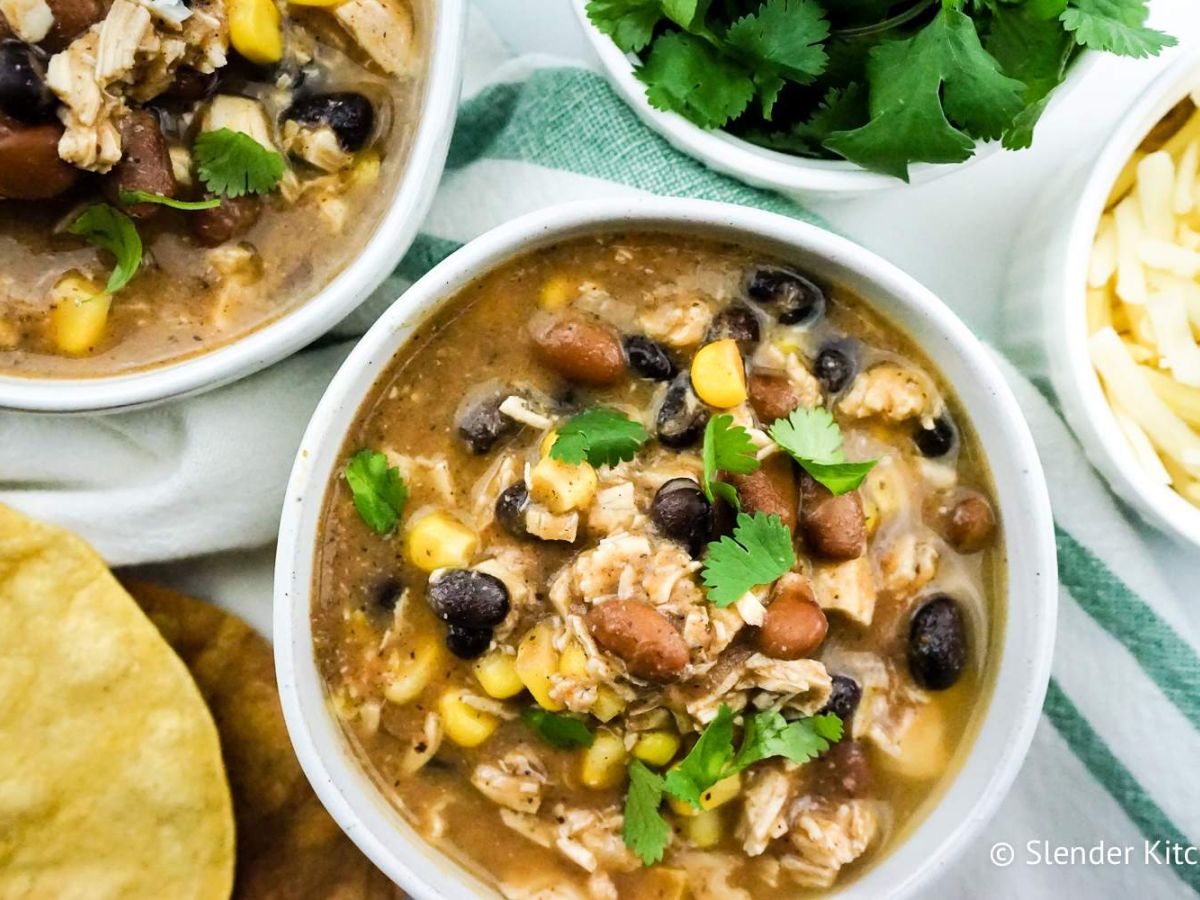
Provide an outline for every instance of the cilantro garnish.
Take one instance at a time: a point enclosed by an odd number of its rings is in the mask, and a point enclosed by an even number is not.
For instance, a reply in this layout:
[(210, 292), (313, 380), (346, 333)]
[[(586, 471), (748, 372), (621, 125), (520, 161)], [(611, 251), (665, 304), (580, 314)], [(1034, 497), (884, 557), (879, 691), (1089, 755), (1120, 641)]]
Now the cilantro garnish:
[(94, 204), (86, 208), (72, 222), (68, 228), (69, 232), (84, 238), (94, 245), (112, 254), (116, 260), (116, 265), (108, 280), (105, 290), (109, 295), (115, 293), (127, 285), (139, 269), (143, 253), (142, 243), (133, 220), (124, 213), (107, 204)]
[(545, 742), (556, 748), (565, 749), (591, 746), (594, 740), (592, 733), (582, 720), (573, 716), (553, 713), (538, 707), (529, 707), (522, 712), (522, 719), (527, 726)]
[(717, 607), (727, 607), (756, 586), (771, 583), (792, 569), (796, 562), (792, 533), (777, 515), (768, 515), (760, 511), (752, 516), (739, 512), (732, 537), (727, 535), (709, 545), (703, 567), (702, 578), (708, 590), (708, 597)]
[(633, 760), (629, 766), (629, 786), (625, 804), (622, 834), (624, 842), (641, 860), (644, 865), (651, 865), (660, 861), (671, 836), (671, 830), (659, 811), (664, 791), (664, 780), (638, 760)]
[(739, 474), (747, 474), (756, 470), (761, 465), (756, 455), (756, 448), (746, 429), (733, 424), (733, 417), (727, 413), (710, 418), (705, 428), (702, 450), (703, 466), (702, 487), (709, 502), (714, 502), (714, 495), (719, 496), (736, 509), (741, 509), (736, 489), (730, 484), (715, 480), (719, 470)]
[(782, 152), (827, 159), (848, 159), (867, 168), (906, 179), (912, 163), (954, 163), (971, 157), (979, 141), (1001, 138), (1009, 149), (1027, 146), (1045, 103), (1084, 48), (1135, 58), (1156, 55), (1176, 40), (1145, 25), (1150, 0), (908, 0), (846, 3), (835, 0), (743, 0), (721, 3), (706, 0), (589, 0), (588, 18), (624, 52), (638, 54), (637, 73), (652, 107), (681, 114), (703, 128), (721, 128), (747, 140)]
[(268, 194), (276, 188), (285, 171), (283, 156), (266, 148), (246, 134), (223, 128), (215, 131), (201, 133), (195, 140), (193, 154), (199, 178), (213, 194), (233, 198), (254, 194)]
[(825, 409), (801, 409), (794, 410), (786, 419), (777, 420), (770, 428), (770, 434), (777, 444), (791, 455), (809, 475), (836, 496), (857, 489), (875, 464), (875, 460), (860, 462), (847, 462), (844, 457), (841, 432), (831, 414)]
[(593, 466), (612, 465), (632, 459), (641, 445), (649, 438), (643, 426), (615, 410), (604, 408), (593, 408), (585, 411), (571, 418), (557, 430), (557, 436), (549, 452), (550, 457), (568, 464), (577, 465), (585, 460)]
[(131, 191), (123, 189), (119, 193), (120, 202), (124, 205), (134, 205), (144, 203), (161, 205), (182, 211), (196, 211), (210, 209), (220, 206), (221, 201), (218, 197), (199, 201), (183, 201), (161, 195), (143, 191)]
[(345, 477), (351, 492), (354, 505), (363, 521), (377, 534), (386, 535), (395, 528), (403, 512), (408, 496), (408, 487), (397, 467), (389, 467), (385, 454), (365, 449), (359, 451), (352, 457), (345, 470)]
[(798, 764), (811, 762), (843, 737), (843, 726), (839, 717), (830, 713), (788, 721), (778, 710), (766, 710), (746, 717), (740, 746), (734, 751), (733, 712), (722, 703), (715, 718), (709, 723), (685, 758), (669, 770), (665, 780), (636, 760), (629, 766), (630, 784), (625, 807), (624, 841), (647, 866), (659, 861), (670, 838), (670, 829), (659, 810), (663, 795), (667, 794), (702, 809), (703, 794), (720, 781), (732, 776), (765, 759), (781, 757)]

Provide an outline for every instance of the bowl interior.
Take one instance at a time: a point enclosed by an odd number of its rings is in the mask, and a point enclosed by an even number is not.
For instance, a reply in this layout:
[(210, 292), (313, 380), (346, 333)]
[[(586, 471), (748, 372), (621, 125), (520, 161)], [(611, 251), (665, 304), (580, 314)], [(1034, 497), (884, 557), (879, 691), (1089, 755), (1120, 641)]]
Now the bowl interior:
[(330, 713), (314, 661), (309, 613), (316, 541), (325, 491), (337, 464), (342, 440), (374, 381), (419, 322), (476, 277), (519, 253), (575, 236), (618, 230), (668, 231), (734, 241), (780, 256), (857, 292), (918, 343), (956, 391), (987, 452), (1004, 522), (1021, 523), (1021, 539), (1009, 542), (1005, 573), (1009, 594), (1022, 600), (997, 617), (1003, 622), (991, 648), (992, 700), (976, 726), (974, 745), (935, 806), (900, 845), (838, 896), (870, 898), (904, 896), (939, 869), (992, 813), (1015, 776), (1035, 728), (1049, 673), (1056, 604), (1055, 560), (1048, 498), (1032, 439), (1000, 374), (973, 336), (935, 297), (894, 267), (848, 241), (782, 216), (702, 201), (651, 200), (639, 205), (607, 203), (572, 204), (533, 214), (489, 232), (441, 264), (397, 301), (346, 361), (314, 415), (292, 473), (281, 530), (276, 572), (275, 627), (278, 675), (289, 730), (310, 780), (332, 814), (382, 869), (418, 898), (486, 891), (429, 848), (378, 795)]
[(391, 202), (361, 253), (335, 279), (308, 300), (237, 339), (199, 355), (121, 374), (94, 378), (50, 379), (0, 374), (0, 407), (45, 412), (114, 411), (196, 393), (225, 384), (265, 367), (293, 353), (333, 327), (367, 297), (394, 270), (414, 238), (433, 197), (443, 167), (456, 114), (465, 23), (465, 0), (437, 0), (427, 36), (429, 57), (419, 107), (419, 120)]
[(1200, 545), (1200, 510), (1170, 488), (1148, 479), (1115, 419), (1089, 357), (1087, 345), (1086, 296), (1087, 271), (1094, 236), (1110, 192), (1122, 168), (1148, 132), (1190, 89), (1200, 88), (1200, 47), (1180, 57), (1135, 101), (1101, 151), (1082, 186), (1075, 211), (1067, 226), (1070, 237), (1059, 296), (1065, 299), (1057, 307), (1061, 330), (1050, 328), (1047, 333), (1066, 335), (1063, 347), (1046, 347), (1050, 373), (1071, 425), (1080, 436), (1088, 455), (1120, 494), (1153, 523), (1182, 541)]

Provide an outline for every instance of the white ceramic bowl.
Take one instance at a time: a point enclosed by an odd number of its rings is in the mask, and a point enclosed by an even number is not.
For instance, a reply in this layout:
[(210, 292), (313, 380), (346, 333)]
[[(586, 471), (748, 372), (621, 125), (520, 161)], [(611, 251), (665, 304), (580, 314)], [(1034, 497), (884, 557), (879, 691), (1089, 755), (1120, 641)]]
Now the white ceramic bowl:
[[(656, 131), (675, 148), (699, 160), (715, 171), (734, 177), (751, 186), (773, 190), (798, 199), (819, 196), (854, 196), (906, 186), (900, 179), (867, 170), (849, 161), (809, 159), (764, 148), (722, 131), (703, 129), (676, 113), (657, 110), (646, 99), (645, 86), (634, 74), (636, 56), (622, 52), (610, 38), (591, 23), (586, 14), (588, 0), (571, 0), (578, 18), (612, 85), (643, 122)], [(974, 156), (962, 164), (940, 165), (921, 163), (909, 166), (910, 184), (927, 183), (987, 157), (1001, 149), (998, 141), (977, 144)], [(1084, 52), (1074, 61), (1064, 81), (1055, 91), (1044, 115), (1048, 114), (1080, 82), (1097, 59), (1097, 53)]]
[(254, 331), (201, 355), (120, 375), (92, 378), (54, 379), (0, 375), (0, 408), (47, 412), (112, 412), (194, 394), (231, 382), (266, 367), (299, 350), (329, 330), (367, 298), (395, 268), (411, 244), (430, 205), (443, 168), (457, 112), (466, 17), (466, 0), (435, 0), (435, 16), (429, 31), (429, 57), (417, 128), (391, 204), (362, 252), (330, 284), (307, 301)]
[(1137, 97), (1094, 160), (1073, 174), (1067, 173), (1028, 220), (1038, 224), (1015, 249), (1006, 299), (1007, 342), (1046, 371), (1066, 417), (1092, 463), (1105, 475), (1115, 492), (1155, 526), (1187, 544), (1200, 545), (1200, 510), (1171, 490), (1147, 477), (1113, 416), (1087, 351), (1086, 281), (1089, 258), (1097, 226), (1116, 178), (1144, 136), (1191, 88), (1200, 84), (1200, 47), (1182, 55)]
[(565, 205), (527, 215), (485, 234), (448, 258), (413, 286), (378, 320), (337, 373), (311, 420), (294, 465), (284, 506), (276, 566), (274, 632), (278, 680), (287, 724), (298, 756), (319, 797), (351, 838), (385, 872), (417, 899), (496, 895), (428, 845), (381, 796), (357, 760), (330, 709), (314, 660), (310, 607), (319, 519), (346, 433), (377, 378), (421, 321), (473, 280), (519, 254), (575, 236), (615, 231), (659, 230), (741, 242), (782, 257), (858, 293), (915, 339), (954, 387), (986, 449), (997, 492), (1001, 520), (1009, 523), (1006, 581), (1010, 598), (992, 651), (993, 691), (971, 748), (937, 804), (902, 844), (837, 896), (877, 900), (910, 896), (948, 865), (996, 809), (1018, 772), (1038, 720), (1049, 675), (1056, 614), (1056, 562), (1048, 495), (1031, 435), (999, 371), (973, 335), (936, 297), (898, 269), (850, 241), (789, 218), (740, 207), (695, 200), (648, 199), (634, 203), (605, 201)]

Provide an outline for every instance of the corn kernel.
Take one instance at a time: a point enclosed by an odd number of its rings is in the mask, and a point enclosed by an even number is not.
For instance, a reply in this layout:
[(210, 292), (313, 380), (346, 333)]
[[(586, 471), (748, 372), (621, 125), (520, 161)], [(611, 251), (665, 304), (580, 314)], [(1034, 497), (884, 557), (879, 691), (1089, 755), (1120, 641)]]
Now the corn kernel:
[(340, 5), (347, 0), (288, 0), (289, 4), (310, 7), (323, 7), (327, 8)]
[(543, 285), (540, 292), (539, 302), (541, 307), (546, 310), (555, 311), (562, 309), (568, 305), (572, 298), (573, 288), (569, 279), (564, 276), (554, 276), (547, 280)]
[(598, 486), (598, 480), (594, 469), (585, 462), (578, 465), (571, 465), (548, 457), (539, 461), (530, 471), (530, 495), (533, 500), (556, 514), (585, 509), (590, 505)]
[(550, 451), (558, 436), (557, 430), (552, 429), (543, 437), (539, 445), (539, 454), (540, 458), (545, 458), (549, 455)]
[(557, 711), (563, 709), (563, 704), (551, 698), (552, 675), (558, 671), (559, 655), (553, 644), (553, 630), (544, 623), (535, 626), (524, 636), (518, 646), (515, 667), (518, 676), (540, 706), (548, 710)]
[(863, 506), (864, 518), (866, 531), (868, 538), (874, 537), (880, 523), (880, 513), (878, 505), (874, 501), (868, 500), (863, 500)]
[(699, 810), (686, 801), (671, 797), (669, 801), (671, 809), (678, 815), (685, 817), (695, 816), (702, 811), (714, 810), (738, 796), (741, 786), (740, 774), (736, 773), (718, 782), (701, 794), (701, 809)]
[(743, 362), (736, 342), (732, 339), (723, 339), (703, 346), (694, 356), (691, 368), (691, 378), (694, 389), (702, 401), (717, 408), (728, 409), (745, 402), (748, 396)]
[[(351, 171), (350, 176), (351, 183), (356, 186), (369, 186), (374, 184), (378, 181), (381, 170), (381, 160), (379, 154), (371, 149), (363, 152)], [(300, 5), (319, 5), (309, 2), (301, 2), (301, 0), (289, 0)], [(344, 0), (335, 0), (337, 4)]]
[(384, 696), (390, 702), (397, 705), (403, 705), (411, 702), (419, 697), (431, 680), (441, 660), (441, 647), (435, 640), (425, 640), (409, 654), (400, 654), (392, 665), (393, 672), (384, 687)]
[(414, 565), (428, 572), (447, 567), (464, 567), (469, 563), (477, 548), (477, 537), (471, 530), (448, 514), (437, 512), (423, 517), (410, 524), (406, 540), (407, 555)]
[(680, 738), (677, 734), (667, 731), (649, 731), (639, 735), (631, 751), (634, 757), (652, 766), (659, 767), (667, 765), (674, 757), (680, 747)]
[(516, 669), (515, 659), (512, 655), (496, 650), (486, 654), (473, 664), (473, 668), (480, 685), (489, 696), (498, 699), (508, 699), (522, 692), (525, 686)]
[(51, 291), (53, 308), (50, 314), (50, 324), (55, 344), (61, 352), (71, 355), (82, 355), (91, 352), (103, 337), (111, 304), (111, 295), (104, 293), (101, 285), (77, 273), (67, 273), (56, 282)]
[(712, 847), (719, 843), (722, 837), (723, 829), (722, 814), (718, 808), (697, 813), (684, 822), (684, 832), (689, 841), (699, 848), (703, 849)]
[(462, 747), (469, 748), (478, 746), (488, 739), (499, 725), (499, 721), (495, 716), (472, 707), (464, 701), (462, 692), (451, 690), (440, 697), (438, 707), (445, 734), (450, 740)]
[(622, 783), (626, 774), (626, 752), (622, 739), (613, 732), (603, 730), (596, 733), (592, 745), (584, 751), (581, 769), (581, 780), (585, 786), (595, 789), (605, 789), (615, 787)]
[(901, 751), (898, 756), (882, 753), (876, 754), (884, 768), (901, 777), (915, 781), (929, 781), (943, 773), (948, 765), (949, 749), (946, 738), (946, 726), (944, 714), (939, 704), (931, 702), (918, 707), (913, 720), (900, 740)]
[(606, 686), (602, 686), (597, 689), (596, 698), (589, 712), (600, 721), (607, 723), (623, 712), (626, 706), (625, 700), (613, 690)]
[(588, 677), (587, 656), (584, 650), (577, 641), (571, 641), (561, 654), (559, 661), (559, 672), (565, 676), (577, 679), (583, 679)]
[(249, 61), (262, 65), (274, 64), (282, 60), (283, 40), (280, 13), (273, 0), (229, 0), (227, 5), (230, 40), (235, 50)]

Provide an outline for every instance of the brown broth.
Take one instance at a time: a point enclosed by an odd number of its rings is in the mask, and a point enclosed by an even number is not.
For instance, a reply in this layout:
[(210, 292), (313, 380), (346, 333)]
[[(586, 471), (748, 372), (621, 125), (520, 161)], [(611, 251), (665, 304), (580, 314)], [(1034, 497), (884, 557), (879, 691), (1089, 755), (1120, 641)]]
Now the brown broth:
[[(420, 598), (428, 577), (406, 560), (400, 535), (382, 539), (369, 531), (355, 512), (346, 485), (340, 477), (327, 493), (318, 553), (313, 606), (315, 653), (347, 735), (379, 787), (413, 825), (439, 847), (488, 882), (501, 883), (539, 873), (546, 883), (586, 884), (586, 873), (556, 852), (543, 848), (501, 824), (497, 806), (468, 781), (475, 766), (520, 746), (535, 745), (550, 778), (543, 813), (560, 800), (573, 809), (621, 808), (625, 788), (594, 790), (579, 785), (579, 750), (555, 750), (534, 740), (521, 720), (504, 722), (482, 746), (467, 750), (444, 740), (434, 760), (414, 774), (406, 774), (403, 761), (440, 693), (451, 685), (479, 689), (469, 664), (444, 653), (430, 684), (410, 706), (382, 703), (377, 729), (356, 717), (363, 701), (378, 700), (387, 660), (379, 646), (389, 641), (402, 658), (413, 650), (414, 635), (441, 634), (443, 628)], [(643, 305), (660, 284), (682, 284), (694, 291), (736, 292), (745, 269), (764, 260), (739, 246), (653, 234), (576, 239), (516, 259), (475, 282), (433, 315), (404, 347), (360, 411), (342, 449), (345, 459), (364, 447), (447, 459), (460, 506), (469, 505), (471, 488), (485, 476), (495, 454), (472, 456), (456, 437), (456, 406), (481, 381), (497, 377), (559, 397), (567, 388), (563, 381), (535, 359), (524, 324), (537, 309), (539, 293), (551, 279), (597, 283), (618, 299)], [(839, 885), (883, 857), (919, 820), (949, 779), (970, 739), (990, 695), (990, 663), (1002, 630), (1001, 585), (1003, 553), (998, 544), (980, 555), (960, 557), (944, 547), (939, 579), (971, 582), (982, 602), (968, 610), (971, 659), (961, 680), (951, 690), (930, 693), (930, 706), (945, 719), (946, 753), (937, 778), (916, 780), (889, 773), (876, 746), (867, 744), (875, 769), (871, 796), (886, 804), (891, 819), (863, 858), (842, 870)], [(911, 342), (858, 299), (834, 287), (828, 316), (812, 334), (852, 334), (879, 360), (900, 358), (933, 374), (935, 370)], [(914, 601), (883, 594), (867, 630), (832, 613), (826, 647), (870, 653), (903, 666), (905, 634)], [(733, 809), (729, 804), (724, 839), (710, 852), (738, 857), (732, 883), (759, 899), (808, 894), (764, 863), (773, 853), (747, 860), (732, 835)], [(991, 494), (984, 455), (950, 389), (939, 380), (938, 386), (963, 436), (952, 462), (960, 483)], [(842, 420), (849, 450), (887, 445), (914, 455), (907, 425)], [(610, 389), (569, 389), (581, 408), (598, 403), (649, 407), (657, 385), (633, 377)], [(410, 636), (395, 637), (393, 617), (376, 603), (382, 584), (396, 577), (414, 593), (404, 615)], [(640, 868), (612, 873), (621, 897), (658, 897), (654, 870)], [(568, 547), (540, 543), (533, 583), (543, 586), (576, 552)], [(916, 496), (904, 516), (881, 525), (871, 546), (917, 526), (926, 496)], [(415, 484), (407, 507), (412, 512), (445, 500)], [(802, 789), (819, 790), (812, 763), (794, 775)], [(480, 536), (482, 547), (511, 540), (494, 524)], [(689, 870), (695, 866), (669, 848), (665, 864)], [(695, 872), (690, 890), (701, 898), (705, 876)], [(511, 442), (522, 447), (532, 441), (528, 428)]]

